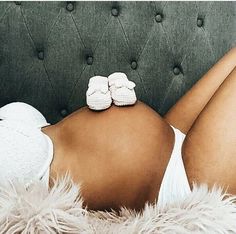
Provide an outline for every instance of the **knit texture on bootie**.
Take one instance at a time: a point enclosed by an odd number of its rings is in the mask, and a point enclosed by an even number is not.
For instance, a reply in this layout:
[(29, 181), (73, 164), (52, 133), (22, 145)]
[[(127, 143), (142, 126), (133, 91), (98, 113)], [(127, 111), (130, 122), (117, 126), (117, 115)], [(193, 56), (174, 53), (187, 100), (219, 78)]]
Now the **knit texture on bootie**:
[(137, 98), (135, 93), (134, 88), (137, 85), (132, 81), (128, 80), (128, 79), (125, 73), (121, 72), (115, 72), (111, 74), (108, 77), (109, 88), (111, 92), (111, 96), (113, 100), (113, 103), (118, 106), (132, 105), (136, 102)]
[(88, 89), (86, 92), (86, 102), (90, 109), (97, 110), (101, 110), (109, 108), (112, 102), (110, 91), (108, 87), (108, 81), (107, 77), (101, 76), (94, 76), (90, 78), (88, 85)]

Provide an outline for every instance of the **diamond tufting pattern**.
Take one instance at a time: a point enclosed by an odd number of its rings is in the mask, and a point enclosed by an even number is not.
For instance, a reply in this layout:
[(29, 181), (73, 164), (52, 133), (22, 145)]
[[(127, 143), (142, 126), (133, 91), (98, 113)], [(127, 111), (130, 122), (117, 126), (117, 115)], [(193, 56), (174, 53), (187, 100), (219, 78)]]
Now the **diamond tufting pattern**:
[(236, 2), (211, 2), (197, 1), (183, 2), (152, 1), (148, 2), (130, 1), (110, 2), (106, 1), (94, 2), (64, 2), (54, 1), (36, 2), (19, 1), (17, 2), (0, 2), (0, 106), (15, 101), (21, 101), (31, 104), (42, 112), (50, 123), (55, 123), (82, 106), (86, 105), (85, 94), (90, 76), (98, 75), (107, 76), (112, 72), (119, 71), (125, 72), (130, 80), (136, 83), (137, 98), (144, 101), (163, 116), (168, 110), (227, 50), (236, 45)]

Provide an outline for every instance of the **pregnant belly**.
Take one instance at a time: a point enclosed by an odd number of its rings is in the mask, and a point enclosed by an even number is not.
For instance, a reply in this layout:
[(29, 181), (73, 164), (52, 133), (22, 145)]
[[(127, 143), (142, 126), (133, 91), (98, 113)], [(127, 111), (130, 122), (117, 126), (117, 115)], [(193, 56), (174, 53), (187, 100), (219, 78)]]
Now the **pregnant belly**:
[(74, 181), (80, 183), (81, 187), (81, 194), (84, 200), (84, 204), (88, 209), (97, 210), (108, 210), (112, 209), (117, 210), (123, 206), (138, 210), (144, 207), (145, 202), (153, 202), (157, 196), (162, 178), (172, 150), (173, 144), (173, 137), (169, 126), (154, 110), (140, 102), (131, 107), (120, 107), (112, 106), (107, 111), (96, 112), (89, 110), (87, 107), (83, 108), (69, 116), (57, 124), (58, 132), (56, 148), (55, 160), (52, 165), (52, 176), (56, 172), (62, 175), (69, 169)]

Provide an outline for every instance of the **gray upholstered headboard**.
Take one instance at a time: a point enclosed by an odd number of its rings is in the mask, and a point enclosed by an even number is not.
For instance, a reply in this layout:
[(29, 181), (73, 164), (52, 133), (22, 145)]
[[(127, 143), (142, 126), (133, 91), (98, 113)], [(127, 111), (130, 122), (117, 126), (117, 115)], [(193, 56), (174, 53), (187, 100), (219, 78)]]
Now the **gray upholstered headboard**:
[(162, 115), (228, 50), (235, 45), (236, 37), (236, 2), (123, 2), (56, 2), (0, 2), (0, 106), (15, 101), (21, 101), (31, 104), (40, 110), (50, 123), (55, 123), (70, 113), (86, 104), (85, 94), (89, 77), (96, 75), (108, 75), (115, 71), (121, 71), (126, 73), (129, 79), (137, 82), (136, 90), (138, 98), (149, 105)]

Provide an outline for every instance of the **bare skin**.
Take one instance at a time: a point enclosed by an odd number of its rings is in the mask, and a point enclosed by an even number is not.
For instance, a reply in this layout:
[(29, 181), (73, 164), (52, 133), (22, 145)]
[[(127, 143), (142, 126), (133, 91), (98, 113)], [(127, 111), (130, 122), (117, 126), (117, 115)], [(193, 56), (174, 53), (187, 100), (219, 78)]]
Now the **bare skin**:
[(139, 101), (135, 105), (127, 107), (119, 107), (112, 105), (107, 111), (92, 111), (88, 107), (84, 107), (73, 113), (55, 125), (44, 128), (43, 131), (51, 137), (54, 143), (55, 150), (50, 175), (55, 178), (57, 174), (62, 175), (69, 169), (75, 182), (84, 182), (81, 193), (89, 209), (97, 210), (112, 209), (117, 210), (121, 205), (139, 210), (144, 206), (145, 201), (154, 201), (159, 190), (160, 184), (172, 150), (174, 141), (172, 132), (168, 124), (152, 109), (143, 103)]
[(236, 158), (231, 156), (236, 152), (236, 120), (236, 48), (233, 48), (220, 59), (162, 118), (159, 114), (140, 101), (130, 107), (117, 107), (113, 105), (108, 110), (96, 112), (84, 107), (74, 112), (61, 121), (54, 125), (41, 129), (52, 138), (54, 146), (54, 157), (50, 170), (50, 177), (55, 178), (69, 170), (75, 182), (83, 183), (81, 193), (88, 209), (97, 210), (118, 210), (121, 205), (137, 210), (141, 210), (146, 202), (152, 203), (156, 201), (163, 176), (174, 145), (174, 133), (169, 123), (184, 132), (186, 136), (182, 149), (183, 158), (189, 182), (207, 182), (210, 187), (215, 183), (228, 187), (228, 192), (236, 194), (236, 185), (234, 181), (236, 164)]
[(236, 194), (236, 184), (235, 180), (236, 172), (236, 159), (234, 156), (236, 152), (236, 73), (236, 47), (234, 47), (223, 56), (167, 113), (163, 118), (187, 134), (182, 147), (182, 155), (190, 185), (194, 182), (199, 183), (206, 182), (210, 188), (215, 183), (224, 187), (225, 189), (228, 188), (227, 193)]

